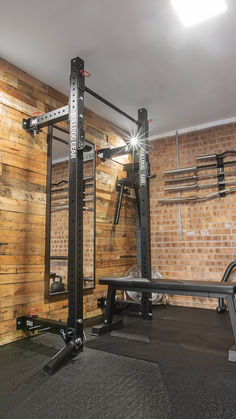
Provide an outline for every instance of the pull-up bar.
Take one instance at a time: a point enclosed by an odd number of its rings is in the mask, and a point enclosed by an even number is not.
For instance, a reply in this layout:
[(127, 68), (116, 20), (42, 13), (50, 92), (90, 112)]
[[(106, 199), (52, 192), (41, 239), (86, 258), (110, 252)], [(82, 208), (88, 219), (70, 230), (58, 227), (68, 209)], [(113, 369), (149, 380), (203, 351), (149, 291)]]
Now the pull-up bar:
[(103, 103), (114, 110), (122, 115), (134, 123), (138, 125), (139, 125), (139, 122), (135, 119), (110, 102), (98, 94), (87, 87), (85, 85), (85, 91)]

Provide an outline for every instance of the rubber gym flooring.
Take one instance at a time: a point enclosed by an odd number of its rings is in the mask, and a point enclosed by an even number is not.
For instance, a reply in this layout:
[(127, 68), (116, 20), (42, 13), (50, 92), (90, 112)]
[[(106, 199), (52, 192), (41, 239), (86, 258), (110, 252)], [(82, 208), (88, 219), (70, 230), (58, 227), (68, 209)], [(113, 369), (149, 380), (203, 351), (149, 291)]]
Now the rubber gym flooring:
[(217, 314), (214, 310), (196, 309), (181, 307), (156, 307), (153, 311), (153, 321), (140, 321), (135, 314), (121, 314), (117, 317), (124, 319), (124, 328), (98, 338), (89, 338), (82, 353), (51, 377), (45, 376), (41, 368), (47, 361), (49, 356), (53, 356), (62, 344), (61, 337), (54, 335), (46, 334), (29, 339), (25, 339), (0, 348), (0, 419), (17, 418), (21, 419), (36, 418), (79, 418), (83, 419), (114, 418), (162, 419), (169, 418), (236, 418), (236, 364), (227, 361), (227, 350), (234, 343), (227, 313)]

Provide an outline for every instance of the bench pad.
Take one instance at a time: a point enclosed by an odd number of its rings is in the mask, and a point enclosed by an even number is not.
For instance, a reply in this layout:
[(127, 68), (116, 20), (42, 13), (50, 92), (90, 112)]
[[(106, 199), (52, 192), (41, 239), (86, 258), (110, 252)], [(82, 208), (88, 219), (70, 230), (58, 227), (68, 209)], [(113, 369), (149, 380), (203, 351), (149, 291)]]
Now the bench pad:
[(132, 279), (124, 277), (110, 277), (98, 279), (101, 285), (108, 285), (113, 287), (117, 289), (122, 289), (137, 290), (141, 288), (148, 292), (158, 292), (170, 290), (171, 291), (192, 292), (213, 293), (232, 294), (236, 294), (236, 283), (225, 283), (214, 281), (196, 281), (174, 280), (165, 280), (167, 279), (153, 281), (151, 282), (145, 278), (138, 278)]

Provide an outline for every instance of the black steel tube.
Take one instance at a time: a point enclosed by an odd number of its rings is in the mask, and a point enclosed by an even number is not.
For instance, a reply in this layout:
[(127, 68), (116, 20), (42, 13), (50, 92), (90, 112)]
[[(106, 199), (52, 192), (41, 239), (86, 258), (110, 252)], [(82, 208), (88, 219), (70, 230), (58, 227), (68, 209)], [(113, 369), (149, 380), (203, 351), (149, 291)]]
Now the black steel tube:
[(216, 154), (211, 154), (213, 155), (208, 155), (198, 156), (196, 159), (197, 161), (208, 160), (216, 159)]
[(136, 203), (137, 213), (139, 222), (140, 224), (140, 201), (139, 194), (139, 190), (138, 188), (134, 188), (135, 190)]
[(22, 125), (28, 130), (37, 130), (46, 126), (52, 125), (62, 121), (68, 119), (69, 111), (69, 106), (67, 105), (62, 107), (48, 112), (38, 116), (30, 118), (26, 121), (27, 126), (25, 125), (26, 126)]
[(186, 190), (205, 189), (212, 188), (216, 188), (221, 185), (225, 186), (236, 185), (236, 181), (228, 181), (230, 182), (223, 181), (219, 181), (221, 182), (210, 184), (205, 183), (201, 184), (196, 184), (198, 183), (193, 184), (178, 186), (171, 187), (165, 188), (165, 191), (170, 192), (182, 191)]
[[(205, 170), (217, 168), (217, 164), (213, 163), (214, 164), (201, 165), (197, 166), (193, 166), (182, 168), (170, 170), (164, 172), (164, 175), (177, 175), (181, 173), (196, 172), (201, 170)], [(236, 161), (226, 161), (228, 162), (224, 162), (224, 166), (228, 166), (235, 165), (236, 163)]]
[(51, 183), (51, 186), (56, 187), (61, 185), (62, 184), (68, 184), (68, 180), (64, 180), (64, 179), (56, 183)]
[(52, 145), (53, 127), (49, 125), (48, 129), (47, 142), (47, 170), (46, 193), (46, 217), (45, 234), (46, 234), (45, 241), (45, 286), (44, 291), (45, 289), (45, 297), (47, 298), (49, 294), (50, 282), (50, 262), (49, 258), (51, 245), (51, 191), (52, 169)]
[(192, 166), (183, 168), (168, 170), (164, 172), (164, 175), (176, 175), (174, 174), (178, 175), (180, 173), (184, 173), (193, 172), (197, 171), (197, 166)]
[(197, 161), (202, 160), (214, 159), (219, 158), (223, 158), (227, 156), (236, 154), (236, 151), (234, 150), (228, 150), (224, 152), (219, 154), (206, 155), (200, 156), (196, 158)]
[(221, 281), (223, 282), (227, 282), (228, 279), (230, 274), (234, 267), (236, 267), (236, 260), (232, 262), (231, 262), (228, 267), (227, 267), (225, 272), (223, 276)]
[(110, 102), (104, 98), (87, 87), (85, 85), (85, 91), (100, 101), (125, 117), (130, 120), (134, 123), (138, 125), (139, 125), (138, 121), (134, 118), (129, 115), (116, 106), (114, 105)]
[(222, 153), (216, 155), (216, 157), (221, 158), (225, 157), (229, 155), (233, 155), (236, 154), (236, 151), (234, 150), (230, 150), (226, 151)]
[[(51, 193), (54, 193), (67, 191), (70, 189), (66, 188), (61, 188), (59, 189), (51, 190)], [(90, 188), (95, 186), (92, 184), (85, 184), (85, 188)]]
[(127, 145), (119, 147), (113, 148), (111, 148), (99, 149), (97, 152), (98, 157), (104, 160), (110, 159), (115, 156), (119, 157), (125, 155), (133, 153), (133, 149)]
[(70, 143), (66, 140), (61, 138), (54, 135), (53, 134), (53, 138), (52, 136), (53, 140), (55, 140), (61, 142), (67, 145)]
[(117, 205), (115, 218), (114, 223), (116, 226), (119, 222), (120, 213), (122, 201), (124, 190), (124, 182), (122, 182), (120, 186), (120, 192), (118, 201)]
[[(148, 137), (149, 133), (148, 118), (148, 114), (145, 108), (138, 109), (138, 118), (140, 125), (139, 135), (142, 140), (142, 146), (138, 151), (138, 160), (139, 164), (138, 175), (139, 191), (140, 213), (140, 235), (139, 233), (141, 252), (141, 273), (142, 277), (152, 280), (151, 267), (151, 252), (150, 229), (150, 201), (149, 168), (149, 154)], [(141, 319), (146, 320), (151, 319), (152, 313), (152, 309), (151, 294), (143, 290), (141, 300)]]
[(20, 329), (27, 330), (30, 328), (26, 325), (30, 322), (33, 326), (40, 326), (50, 327), (51, 331), (51, 333), (59, 334), (61, 330), (61, 329), (65, 329), (67, 328), (67, 324), (64, 322), (54, 320), (45, 318), (37, 317), (23, 316), (22, 318), (24, 319), (23, 326), (18, 328)]
[(50, 256), (50, 259), (55, 260), (67, 260), (68, 258), (68, 256)]
[(53, 125), (53, 129), (54, 128), (58, 130), (67, 134), (69, 134), (69, 131), (61, 127), (62, 126)]
[(68, 188), (58, 188), (60, 189), (52, 190), (51, 189), (51, 193), (55, 193), (60, 192), (68, 191)]
[[(217, 174), (209, 174), (205, 175), (200, 175), (202, 176), (195, 175), (182, 177), (178, 177), (170, 179), (165, 180), (165, 184), (167, 184), (181, 182), (194, 180), (198, 181), (208, 179), (217, 178)], [(236, 172), (234, 171), (230, 172), (222, 172), (221, 174), (225, 176), (229, 176), (236, 175)]]
[(76, 349), (77, 347), (76, 342), (72, 340), (64, 347), (51, 359), (49, 361), (44, 367), (43, 369), (46, 375), (51, 375), (59, 369), (63, 364), (73, 353)]
[[(221, 282), (227, 282), (231, 272), (236, 266), (236, 260), (235, 260), (231, 262), (226, 269), (222, 278)], [(223, 298), (219, 298), (218, 301), (218, 303), (217, 312), (220, 313), (226, 310), (226, 306)]]

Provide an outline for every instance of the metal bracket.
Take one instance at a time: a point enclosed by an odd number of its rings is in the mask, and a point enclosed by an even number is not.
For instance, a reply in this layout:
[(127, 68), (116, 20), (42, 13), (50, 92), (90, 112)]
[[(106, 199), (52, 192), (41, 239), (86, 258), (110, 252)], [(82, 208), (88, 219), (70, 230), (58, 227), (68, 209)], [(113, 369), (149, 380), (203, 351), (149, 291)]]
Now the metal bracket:
[(104, 161), (111, 159), (114, 156), (121, 156), (129, 154), (132, 154), (132, 150), (128, 145), (126, 146), (119, 147), (115, 148), (106, 148), (98, 150), (97, 153), (98, 157)]
[[(130, 189), (126, 188), (125, 187), (123, 192), (124, 194), (129, 196), (130, 194)], [(121, 186), (117, 185), (116, 187), (116, 191), (119, 192), (121, 191)]]
[(22, 127), (27, 131), (33, 131), (35, 134), (39, 132), (40, 128), (42, 128), (68, 119), (69, 113), (69, 107), (67, 104), (66, 106), (56, 109), (41, 115), (32, 117), (28, 119), (23, 119), (22, 122)]
[(124, 186), (122, 193), (128, 195), (130, 195), (130, 190), (129, 186), (126, 186), (127, 182), (128, 181), (124, 178), (125, 179), (121, 179), (117, 180), (116, 187), (116, 191), (118, 192), (122, 191), (121, 190), (123, 184)]
[(53, 320), (39, 317), (37, 316), (21, 316), (16, 319), (16, 329), (19, 330), (27, 330), (32, 332), (35, 330), (41, 330), (39, 329), (41, 326), (50, 329), (50, 332), (58, 334), (61, 330), (62, 329), (66, 331), (67, 329), (67, 325), (66, 323)]

